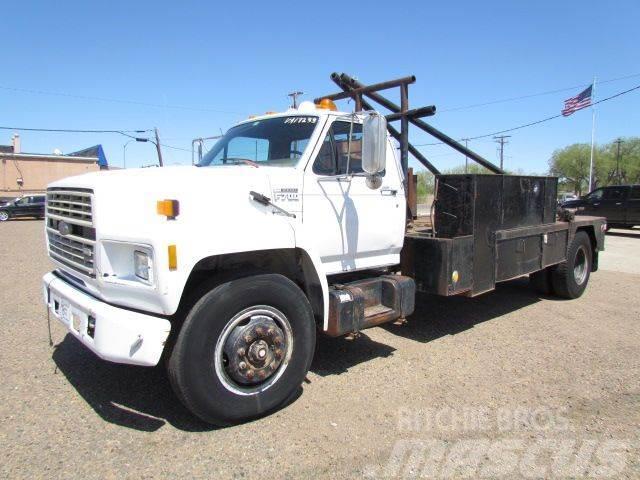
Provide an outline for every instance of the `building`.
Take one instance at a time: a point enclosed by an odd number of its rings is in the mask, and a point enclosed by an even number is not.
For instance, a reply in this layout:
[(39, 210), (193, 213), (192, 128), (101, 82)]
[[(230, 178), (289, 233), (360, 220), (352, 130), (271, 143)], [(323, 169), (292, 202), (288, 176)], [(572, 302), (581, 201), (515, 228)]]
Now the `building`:
[(97, 145), (80, 151), (64, 155), (60, 153), (48, 154), (22, 153), (19, 135), (13, 134), (11, 145), (0, 145), (0, 197), (14, 197), (26, 194), (44, 192), (48, 183), (67, 177), (108, 168), (108, 164), (101, 145)]

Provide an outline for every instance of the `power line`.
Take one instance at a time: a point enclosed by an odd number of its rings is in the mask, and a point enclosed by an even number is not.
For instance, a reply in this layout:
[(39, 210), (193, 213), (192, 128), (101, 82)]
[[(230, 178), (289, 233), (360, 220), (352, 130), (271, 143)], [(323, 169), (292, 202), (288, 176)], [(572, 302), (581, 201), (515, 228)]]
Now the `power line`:
[[(438, 109), (438, 113), (450, 112), (474, 108), (513, 101), (564, 92), (588, 86), (589, 84), (574, 85), (576, 86), (562, 88), (538, 93), (500, 99), (474, 104), (456, 107), (442, 109)], [(599, 84), (613, 82), (633, 78), (640, 76), (640, 73), (639, 73), (611, 79), (599, 82)]]
[(14, 127), (0, 126), (0, 129), (5, 130), (30, 131), (50, 132), (59, 133), (116, 133), (120, 134), (129, 133), (141, 133), (150, 132), (153, 131), (149, 129), (145, 130), (97, 130), (75, 129), (58, 129), (40, 128), (18, 127)]
[(186, 148), (178, 147), (161, 143), (160, 145), (164, 147), (165, 147), (176, 150), (188, 152), (191, 152), (191, 150)]
[(14, 91), (17, 92), (43, 95), (56, 96), (86, 100), (92, 100), (106, 102), (146, 106), (161, 108), (166, 108), (188, 110), (219, 113), (233, 115), (244, 115), (243, 113), (213, 109), (205, 107), (194, 107), (179, 105), (175, 105), (161, 104), (121, 99), (101, 97), (79, 95), (57, 92), (19, 88), (0, 85), (0, 90)]
[[(473, 137), (468, 137), (468, 140), (474, 140), (498, 135), (514, 131), (539, 124), (564, 116), (562, 114), (558, 114), (546, 118), (514, 127)], [(640, 89), (640, 84), (627, 90), (615, 94), (595, 102), (591, 105), (596, 105), (634, 91)], [(434, 146), (443, 144), (443, 142), (433, 142), (435, 143), (415, 144), (413, 146)]]
[[(153, 132), (153, 129), (137, 130), (100, 130), (78, 129), (60, 129), (40, 128), (18, 127), (14, 127), (0, 126), (0, 130), (27, 131), (57, 133), (111, 133), (123, 135), (133, 139), (137, 138), (133, 135), (129, 135), (129, 133), (148, 133)], [(188, 149), (174, 146), (161, 143), (160, 145), (168, 148), (187, 152), (191, 151)], [(147, 142), (150, 139), (146, 139)]]

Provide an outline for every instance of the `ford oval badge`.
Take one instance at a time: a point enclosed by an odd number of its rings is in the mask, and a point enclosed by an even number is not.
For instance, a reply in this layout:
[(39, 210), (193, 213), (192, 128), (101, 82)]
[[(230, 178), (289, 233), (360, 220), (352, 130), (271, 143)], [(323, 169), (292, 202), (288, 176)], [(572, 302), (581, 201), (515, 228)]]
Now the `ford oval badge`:
[(58, 224), (58, 229), (59, 233), (63, 236), (66, 236), (72, 233), (72, 230), (71, 225), (62, 221), (61, 220)]

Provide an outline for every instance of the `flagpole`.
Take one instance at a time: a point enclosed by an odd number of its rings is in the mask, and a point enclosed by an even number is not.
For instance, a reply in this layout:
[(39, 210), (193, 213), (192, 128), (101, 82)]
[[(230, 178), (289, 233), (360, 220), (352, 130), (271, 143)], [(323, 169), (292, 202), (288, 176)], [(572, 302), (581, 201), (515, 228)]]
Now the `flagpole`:
[(595, 139), (595, 125), (596, 117), (595, 102), (596, 80), (595, 75), (592, 86), (592, 126), (591, 145), (590, 160), (588, 193), (593, 190), (593, 171), (594, 161)]

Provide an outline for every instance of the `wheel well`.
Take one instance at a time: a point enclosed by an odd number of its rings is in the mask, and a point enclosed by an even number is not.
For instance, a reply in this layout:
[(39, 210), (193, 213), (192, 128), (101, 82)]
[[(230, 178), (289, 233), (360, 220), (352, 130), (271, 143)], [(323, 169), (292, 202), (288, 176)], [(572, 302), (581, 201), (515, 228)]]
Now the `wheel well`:
[(210, 256), (199, 261), (194, 267), (185, 285), (178, 310), (176, 316), (183, 317), (198, 300), (207, 292), (221, 284), (236, 279), (266, 273), (275, 273), (283, 275), (297, 284), (309, 299), (316, 321), (320, 326), (323, 320), (324, 306), (321, 286), (318, 274), (309, 256), (304, 250), (296, 248), (289, 249), (274, 249)]
[(584, 231), (588, 236), (591, 244), (592, 252), (592, 270), (593, 272), (597, 271), (598, 267), (598, 255), (597, 242), (595, 234), (594, 227), (592, 226), (584, 226), (580, 227), (576, 230), (576, 234), (579, 231)]

